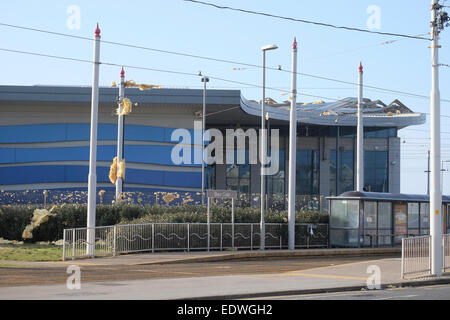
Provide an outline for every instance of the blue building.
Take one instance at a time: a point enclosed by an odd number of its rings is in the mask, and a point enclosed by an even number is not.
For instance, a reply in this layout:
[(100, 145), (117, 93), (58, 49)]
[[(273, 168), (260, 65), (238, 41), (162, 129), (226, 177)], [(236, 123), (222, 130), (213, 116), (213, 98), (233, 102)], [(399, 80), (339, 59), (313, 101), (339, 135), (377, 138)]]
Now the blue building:
[[(0, 86), (0, 202), (42, 202), (42, 190), (49, 190), (49, 201), (68, 201), (70, 193), (73, 201), (86, 201), (89, 153), (91, 87), (41, 86)], [(125, 116), (124, 144), (124, 157), (126, 161), (126, 174), (123, 189), (133, 195), (133, 201), (148, 202), (160, 201), (168, 193), (178, 194), (173, 203), (189, 202), (198, 198), (201, 188), (201, 164), (174, 164), (170, 154), (177, 143), (170, 138), (176, 129), (185, 128), (194, 136), (194, 121), (201, 121), (202, 99), (203, 91), (194, 89), (157, 89), (142, 91), (136, 88), (127, 88), (124, 95), (137, 105), (130, 115)], [(334, 195), (354, 189), (355, 182), (356, 110), (356, 98), (347, 98), (331, 103), (298, 104), (297, 175), (297, 195)], [(367, 191), (400, 192), (400, 140), (397, 136), (398, 129), (425, 122), (425, 115), (414, 112), (397, 100), (388, 105), (378, 101), (365, 100), (364, 116), (365, 132), (365, 187)], [(207, 90), (206, 128), (227, 129), (258, 129), (260, 125), (260, 103), (244, 99), (239, 90)], [(116, 154), (117, 136), (117, 117), (114, 112), (117, 106), (118, 88), (100, 88), (97, 163), (97, 191), (106, 190), (101, 201), (112, 202), (115, 186), (108, 180), (109, 168)], [(236, 189), (240, 195), (249, 197), (260, 192), (260, 164), (227, 164), (207, 166), (206, 173), (207, 188)], [(287, 192), (289, 104), (267, 101), (268, 125), (271, 129), (279, 129), (280, 167), (277, 173), (268, 177), (267, 192), (270, 196), (285, 196)]]

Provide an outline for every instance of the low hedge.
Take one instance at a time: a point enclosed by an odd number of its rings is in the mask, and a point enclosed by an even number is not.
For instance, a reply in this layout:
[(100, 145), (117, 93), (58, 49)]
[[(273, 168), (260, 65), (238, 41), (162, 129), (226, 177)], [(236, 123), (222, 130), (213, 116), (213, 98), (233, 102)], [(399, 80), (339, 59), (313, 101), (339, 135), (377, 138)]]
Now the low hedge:
[[(126, 205), (97, 205), (96, 216), (96, 226), (103, 226), (116, 224), (162, 222), (171, 223), (169, 222), (179, 223), (190, 222), (207, 223), (206, 207), (190, 205), (176, 206), (155, 206), (131, 204)], [(87, 204), (65, 204), (54, 207), (48, 221), (33, 230), (33, 238), (25, 241), (31, 242), (40, 241), (55, 241), (61, 239), (64, 229), (71, 228), (86, 227), (87, 211)], [(2, 205), (0, 209), (0, 238), (22, 241), (22, 232), (31, 221), (34, 210), (43, 207), (38, 205)], [(256, 208), (235, 208), (235, 223), (258, 223), (260, 219), (260, 210)], [(298, 211), (296, 215), (296, 223), (328, 223), (328, 216), (322, 215), (317, 211)], [(211, 206), (211, 222), (231, 222), (231, 216), (230, 208)], [(281, 211), (267, 210), (265, 214), (265, 222), (270, 223), (287, 223), (287, 211)]]

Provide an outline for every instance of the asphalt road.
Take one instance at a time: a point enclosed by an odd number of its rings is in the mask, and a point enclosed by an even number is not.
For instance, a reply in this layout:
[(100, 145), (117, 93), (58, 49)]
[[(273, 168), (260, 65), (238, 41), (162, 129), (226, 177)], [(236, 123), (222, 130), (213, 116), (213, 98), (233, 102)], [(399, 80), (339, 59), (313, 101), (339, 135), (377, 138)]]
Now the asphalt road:
[(380, 290), (369, 290), (361, 291), (329, 293), (305, 295), (297, 295), (270, 297), (261, 297), (257, 299), (272, 300), (450, 300), (450, 285), (446, 284), (447, 285), (436, 285), (420, 287), (409, 287)]
[[(385, 255), (377, 257), (334, 257), (324, 258), (320, 257), (312, 258), (273, 259), (251, 260), (244, 260), (213, 262), (165, 264), (135, 265), (114, 265), (106, 266), (86, 265), (80, 266), (82, 282), (110, 281), (148, 279), (162, 279), (188, 277), (201, 277), (210, 276), (264, 274), (271, 275), (286, 272), (303, 270), (321, 267), (334, 266), (368, 260), (385, 259), (390, 257)], [(61, 284), (67, 281), (68, 276), (66, 267), (40, 268), (13, 268), (1, 267), (0, 272), (0, 287), (5, 287), (29, 285), (38, 285)]]

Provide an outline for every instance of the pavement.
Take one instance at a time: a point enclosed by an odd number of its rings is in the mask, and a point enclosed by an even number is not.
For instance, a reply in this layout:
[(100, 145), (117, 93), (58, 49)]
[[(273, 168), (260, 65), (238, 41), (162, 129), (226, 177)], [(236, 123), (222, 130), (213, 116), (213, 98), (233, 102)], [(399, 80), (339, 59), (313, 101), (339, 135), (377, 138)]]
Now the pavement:
[[(420, 286), (438, 284), (450, 284), (450, 275), (446, 274), (440, 278), (425, 277), (420, 279), (402, 280), (400, 276), (400, 250), (396, 248), (363, 249), (351, 249), (285, 250), (212, 252), (190, 252), (138, 254), (70, 261), (31, 263), (20, 263), (32, 267), (58, 267), (75, 264), (81, 266), (140, 265), (213, 262), (255, 259), (296, 259), (316, 257), (359, 256), (367, 257), (360, 261), (331, 266), (272, 273), (225, 275), (184, 276), (175, 278), (127, 280), (115, 280), (95, 282), (82, 282), (81, 290), (70, 290), (63, 284), (4, 287), (0, 288), (0, 299), (105, 299), (109, 300), (122, 299), (151, 299), (156, 300), (179, 299), (242, 299), (271, 297), (288, 295), (369, 290), (368, 285), (376, 287), (377, 283), (372, 280), (379, 275), (379, 289)], [(379, 258), (382, 254), (390, 255), (388, 258)], [(15, 266), (19, 263), (11, 261)]]
[(61, 261), (49, 261), (35, 262), (4, 260), (0, 263), (4, 265), (8, 264), (27, 267), (46, 267), (46, 268), (67, 266), (75, 263), (80, 266), (96, 265), (99, 266), (132, 265), (167, 264), (172, 263), (207, 262), (254, 259), (275, 259), (311, 257), (320, 257), (324, 258), (329, 257), (358, 256), (389, 255), (401, 254), (401, 248), (361, 248), (357, 249), (351, 248), (334, 248), (332, 249), (311, 249), (289, 250), (267, 250), (211, 251), (167, 252), (162, 252), (131, 254), (125, 254), (116, 256), (100, 257)]

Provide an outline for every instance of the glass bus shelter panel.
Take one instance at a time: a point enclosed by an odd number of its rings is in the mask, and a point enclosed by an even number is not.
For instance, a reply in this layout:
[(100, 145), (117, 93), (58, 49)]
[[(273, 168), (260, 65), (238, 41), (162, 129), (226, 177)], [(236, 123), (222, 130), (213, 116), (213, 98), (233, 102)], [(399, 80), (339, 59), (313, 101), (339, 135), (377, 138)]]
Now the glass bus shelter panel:
[(408, 205), (408, 215), (407, 219), (408, 223), (408, 236), (415, 236), (419, 235), (419, 203), (411, 202), (410, 202), (406, 205)]
[(450, 204), (448, 204), (447, 207), (447, 228), (446, 233), (450, 233)]
[(369, 246), (376, 245), (377, 243), (377, 203), (373, 201), (364, 201), (364, 212), (362, 236), (362, 244), (365, 246)]
[(335, 246), (350, 246), (359, 247), (359, 200), (330, 200), (330, 245)]
[(420, 203), (420, 226), (421, 234), (423, 235), (427, 235), (431, 232), (429, 231), (430, 225), (429, 204), (430, 203)]
[(378, 245), (392, 245), (392, 202), (378, 202)]
[(407, 207), (406, 203), (394, 203), (394, 233), (395, 237), (394, 240), (396, 244), (400, 244), (402, 238), (407, 236)]

